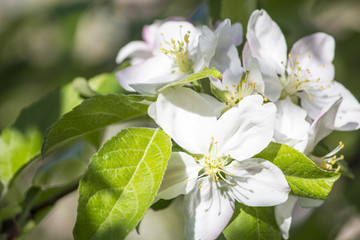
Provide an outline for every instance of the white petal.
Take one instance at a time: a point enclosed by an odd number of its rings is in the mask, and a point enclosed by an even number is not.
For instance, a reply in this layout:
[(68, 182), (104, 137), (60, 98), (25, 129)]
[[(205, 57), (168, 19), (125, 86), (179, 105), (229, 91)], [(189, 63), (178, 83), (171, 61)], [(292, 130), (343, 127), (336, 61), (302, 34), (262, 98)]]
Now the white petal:
[(252, 82), (256, 84), (255, 89), (260, 93), (266, 97), (267, 97), (265, 93), (265, 84), (263, 80), (259, 63), (257, 59), (250, 55), (248, 44), (245, 44), (244, 48), (243, 49), (243, 60), (245, 69), (249, 72), (248, 79), (249, 82)]
[(287, 48), (285, 39), (279, 27), (264, 10), (255, 10), (252, 14), (249, 20), (248, 25), (247, 40), (251, 54), (254, 57), (259, 61), (260, 67), (263, 74), (263, 79), (265, 83), (265, 93), (268, 98), (275, 102), (280, 95), (281, 87), (277, 74), (284, 75), (285, 68), (283, 64), (286, 63), (286, 56)]
[(246, 97), (238, 103), (239, 104), (226, 112), (220, 117), (214, 130), (214, 137), (216, 141), (218, 141), (218, 152), (225, 155), (230, 154), (232, 158), (239, 160), (247, 159), (258, 153), (266, 147), (271, 141), (274, 131), (274, 125), (276, 110), (274, 103), (263, 104), (263, 99), (259, 94)]
[(242, 25), (239, 23), (235, 23), (231, 26), (231, 30), (230, 34), (234, 44), (237, 46), (241, 45), (243, 36), (243, 32)]
[[(307, 112), (290, 101), (292, 100), (288, 97), (284, 100), (280, 100), (275, 103), (277, 108), (276, 120), (275, 125), (275, 132), (274, 137), (277, 142), (287, 144), (292, 147), (301, 152), (304, 151), (308, 142), (308, 133), (310, 125), (306, 120)], [(292, 144), (288, 144), (290, 139)]]
[(288, 67), (293, 66), (296, 60), (300, 63), (297, 65), (303, 69), (308, 69), (311, 73), (311, 78), (314, 80), (320, 79), (326, 86), (328, 82), (334, 79), (334, 67), (332, 63), (334, 56), (335, 46), (335, 42), (334, 38), (327, 34), (323, 33), (316, 33), (305, 37), (297, 41), (293, 46), (291, 50), (291, 56), (289, 60)]
[(163, 130), (182, 147), (191, 153), (208, 154), (208, 152), (211, 140), (211, 132), (215, 125), (216, 119), (218, 112), (213, 109), (212, 102), (208, 101), (203, 97), (191, 89), (185, 88), (178, 88), (176, 89), (167, 89), (160, 93), (156, 102), (151, 105), (156, 105), (156, 107), (150, 107), (149, 113)]
[(194, 71), (194, 72), (198, 72), (202, 70), (204, 67), (208, 67), (211, 59), (214, 55), (215, 54), (215, 50), (214, 46), (216, 45), (217, 39), (217, 38), (214, 32), (210, 30), (207, 26), (203, 26), (202, 31), (202, 33), (199, 38), (199, 43), (197, 47), (197, 53), (196, 60), (193, 67)]
[[(209, 240), (216, 239), (224, 229), (233, 215), (234, 209), (234, 202), (226, 193), (226, 189), (220, 188), (219, 182), (212, 182), (208, 176), (199, 180), (197, 185), (192, 192), (185, 196), (184, 201), (186, 228), (186, 239), (191, 240)], [(201, 189), (199, 187), (201, 183)]]
[(198, 173), (203, 167), (196, 163), (193, 157), (185, 153), (181, 152), (173, 152), (170, 159), (169, 159), (167, 168), (162, 182), (160, 188), (156, 197), (166, 199), (171, 199), (176, 197), (181, 194), (186, 194), (190, 192), (194, 187), (196, 183), (196, 178), (198, 175)]
[(156, 33), (155, 42), (153, 53), (155, 55), (159, 55), (159, 48), (162, 47), (166, 49), (169, 47), (167, 42), (170, 42), (172, 38), (175, 42), (176, 41), (184, 42), (184, 37), (189, 31), (189, 49), (196, 48), (198, 42), (199, 32), (194, 25), (189, 22), (185, 21), (168, 21), (160, 25)]
[[(146, 60), (140, 63), (126, 68), (117, 72), (116, 76), (120, 84), (125, 90), (130, 91), (135, 91), (135, 89), (130, 86), (130, 84), (145, 83), (151, 83), (152, 79), (166, 75), (168, 75), (171, 71), (172, 66), (172, 62), (165, 56), (159, 56), (157, 57), (153, 57)], [(166, 77), (163, 81), (167, 81)]]
[(127, 58), (136, 58), (145, 59), (150, 57), (151, 55), (151, 50), (147, 44), (145, 42), (141, 41), (133, 41), (129, 43), (122, 48), (120, 50), (116, 58), (116, 63), (120, 63)]
[(304, 152), (305, 154), (309, 154), (313, 150), (317, 143), (332, 132), (334, 128), (335, 120), (339, 107), (342, 101), (342, 98), (340, 98), (332, 104), (330, 104), (322, 110), (316, 119), (315, 119), (311, 125), (309, 132), (309, 139), (308, 144)]
[(273, 206), (284, 202), (287, 200), (290, 189), (285, 177), (279, 168), (267, 160), (254, 158), (242, 161), (232, 161), (234, 162), (225, 169), (234, 175), (233, 180), (236, 185), (231, 188), (233, 194), (236, 200), (249, 206)]
[(282, 235), (284, 239), (288, 239), (289, 235), (289, 232), (292, 220), (292, 213), (295, 205), (297, 201), (298, 197), (293, 196), (289, 194), (288, 200), (285, 202), (279, 205), (275, 206), (275, 215), (276, 221), (282, 233)]
[(336, 130), (345, 131), (349, 131), (356, 130), (360, 128), (360, 105), (356, 98), (351, 94), (349, 90), (344, 87), (344, 86), (337, 82), (334, 82), (334, 86), (338, 91), (342, 97), (343, 99), (336, 116), (335, 127)]

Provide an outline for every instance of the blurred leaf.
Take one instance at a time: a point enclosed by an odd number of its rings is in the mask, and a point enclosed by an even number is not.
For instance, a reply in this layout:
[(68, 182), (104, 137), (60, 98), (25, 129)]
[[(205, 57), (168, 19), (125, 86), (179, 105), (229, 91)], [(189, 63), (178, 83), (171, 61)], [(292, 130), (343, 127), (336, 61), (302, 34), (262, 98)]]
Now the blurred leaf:
[(151, 204), (151, 208), (155, 211), (162, 210), (166, 208), (172, 203), (173, 199), (167, 200), (163, 199), (159, 199), (157, 202), (152, 205)]
[(289, 146), (275, 143), (270, 143), (269, 146), (256, 156), (255, 157), (266, 159), (272, 162), (282, 170), (294, 194), (299, 196), (316, 199), (325, 199), (331, 190), (334, 183), (341, 175), (338, 173), (325, 171), (320, 168), (302, 153), (301, 153)]
[(88, 83), (91, 89), (92, 89), (98, 93), (105, 95), (105, 94), (116, 93), (121, 93), (125, 94), (128, 92), (122, 88), (116, 78), (115, 74), (116, 72), (115, 71), (111, 73), (106, 73), (98, 75), (88, 80)]
[(136, 226), (143, 216), (153, 200), (161, 183), (171, 151), (171, 139), (160, 129), (133, 128), (124, 130), (105, 143), (98, 153), (93, 156), (90, 163), (88, 171), (80, 183), (79, 192), (79, 200), (77, 220), (74, 229), (74, 239), (124, 239), (127, 234)]
[(227, 240), (235, 240), (239, 239), (246, 240), (251, 240), (255, 239), (260, 240), (277, 239), (281, 240), (281, 235), (277, 226), (275, 218), (274, 207), (250, 207), (236, 202), (236, 207), (234, 215), (236, 216), (234, 220), (227, 226), (223, 232)]
[(221, 0), (221, 8), (220, 15), (222, 20), (228, 18), (230, 19), (232, 23), (234, 23), (238, 22), (242, 24), (244, 32), (244, 37), (247, 25), (248, 19), (249, 19), (251, 14), (257, 7), (257, 0)]
[(182, 85), (198, 80), (205, 78), (212, 77), (218, 78), (222, 78), (222, 76), (220, 72), (214, 68), (208, 69), (206, 66), (203, 70), (197, 73), (192, 74), (183, 79), (178, 81), (172, 82), (162, 87), (157, 91), (160, 92), (169, 87), (178, 85)]
[(75, 90), (78, 91), (81, 96), (87, 98), (92, 97), (98, 94), (90, 88), (86, 79), (81, 77), (78, 77), (73, 80), (72, 85)]
[(11, 179), (23, 166), (40, 153), (42, 137), (45, 132), (45, 130), (63, 114), (68, 111), (76, 105), (81, 102), (81, 100), (76, 91), (69, 84), (52, 92), (23, 110), (12, 127), (6, 129), (2, 132), (0, 140), (0, 163), (2, 167), (0, 169), (0, 179), (6, 187)]
[(66, 114), (48, 129), (42, 147), (42, 154), (45, 155), (56, 145), (62, 144), (66, 141), (85, 134), (93, 132), (111, 124), (132, 119), (146, 115), (148, 106), (148, 104), (142, 102), (145, 98), (138, 96), (132, 98), (131, 96), (110, 94), (108, 95), (98, 95), (85, 100), (70, 112)]
[(32, 181), (34, 186), (42, 187), (57, 186), (64, 185), (74, 181), (82, 177), (85, 172), (87, 168), (88, 163), (85, 159), (89, 159), (94, 151), (87, 146), (84, 142), (81, 142), (76, 144), (71, 148), (62, 153), (58, 156), (48, 161), (44, 162), (42, 166), (37, 170), (34, 176)]
[(14, 128), (7, 128), (2, 132), (0, 140), (0, 178), (6, 186), (10, 180), (19, 169), (29, 160), (36, 155), (37, 155), (41, 146), (42, 138), (41, 134), (38, 129), (34, 128), (29, 128), (23, 133)]

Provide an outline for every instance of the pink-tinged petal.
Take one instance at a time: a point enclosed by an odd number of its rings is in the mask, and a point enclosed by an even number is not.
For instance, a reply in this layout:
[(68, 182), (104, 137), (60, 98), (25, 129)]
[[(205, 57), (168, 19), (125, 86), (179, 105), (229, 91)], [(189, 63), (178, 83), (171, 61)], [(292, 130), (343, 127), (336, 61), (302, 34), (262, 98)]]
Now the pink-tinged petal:
[(235, 23), (231, 26), (231, 30), (230, 34), (234, 44), (237, 46), (241, 45), (243, 36), (243, 32), (242, 25), (239, 23)]
[(155, 44), (155, 40), (156, 34), (161, 23), (159, 22), (161, 21), (157, 21), (150, 25), (145, 25), (143, 28), (142, 33), (142, 37), (146, 43), (149, 47), (151, 49), (153, 49)]
[(311, 125), (309, 132), (309, 139), (308, 144), (304, 152), (306, 154), (308, 154), (312, 152), (317, 143), (332, 132), (334, 128), (336, 116), (339, 108), (342, 102), (342, 98), (339, 98), (339, 99), (322, 109), (317, 118), (316, 117)]
[(218, 120), (214, 129), (214, 135), (215, 141), (218, 141), (218, 153), (225, 155), (230, 154), (232, 158), (239, 160), (243, 160), (251, 157), (263, 150), (270, 142), (273, 136), (276, 111), (276, 106), (272, 103), (263, 104), (263, 98), (259, 94), (246, 97), (239, 102), (238, 105), (225, 112)]
[(194, 187), (196, 183), (196, 179), (198, 175), (198, 173), (202, 168), (202, 166), (196, 163), (193, 157), (185, 153), (181, 152), (173, 152), (170, 159), (162, 182), (160, 188), (156, 197), (166, 199), (171, 199), (176, 197), (181, 194), (186, 194), (190, 192)]
[(285, 177), (280, 169), (269, 161), (262, 159), (255, 158), (238, 162), (240, 161), (234, 161), (225, 169), (234, 175), (230, 181), (235, 183), (235, 186), (231, 186), (231, 191), (237, 201), (249, 206), (274, 206), (282, 203), (287, 200), (290, 189)]
[[(138, 64), (128, 67), (117, 72), (116, 75), (118, 81), (123, 88), (128, 91), (136, 91), (129, 85), (137, 83), (151, 83), (152, 79), (166, 75), (171, 73), (172, 67), (172, 63), (168, 57), (164, 56), (159, 56), (157, 57), (153, 57), (146, 60)], [(165, 77), (164, 82), (168, 80)]]
[(292, 147), (301, 152), (305, 151), (308, 141), (308, 133), (310, 125), (306, 120), (307, 113), (303, 109), (296, 105), (292, 103), (291, 99), (288, 96), (286, 99), (277, 101), (276, 103), (277, 111), (275, 125), (275, 131), (274, 138), (276, 142), (286, 144)]
[[(334, 56), (335, 46), (335, 42), (334, 38), (327, 34), (323, 33), (316, 33), (305, 37), (297, 41), (293, 46), (291, 50), (290, 55), (288, 66), (288, 72), (291, 66), (295, 66), (295, 60), (299, 64), (296, 66), (301, 68), (308, 79), (320, 81), (323, 85), (327, 85), (330, 81), (334, 79), (334, 67), (332, 63)], [(307, 71), (311, 72), (309, 74), (305, 74)]]
[(211, 142), (211, 132), (215, 125), (218, 112), (213, 108), (212, 103), (191, 89), (185, 88), (178, 88), (176, 89), (167, 89), (160, 93), (156, 102), (151, 105), (149, 110), (149, 114), (158, 124), (175, 142), (188, 151), (195, 154), (208, 154), (209, 147)]
[(248, 23), (247, 41), (251, 55), (257, 59), (259, 63), (265, 85), (265, 96), (272, 101), (276, 101), (280, 96), (282, 87), (278, 75), (284, 76), (285, 68), (287, 47), (286, 44), (285, 39), (279, 27), (270, 17), (265, 10), (257, 10), (252, 13)]
[(284, 239), (288, 239), (289, 237), (289, 232), (292, 220), (292, 213), (296, 203), (298, 199), (298, 197), (290, 195), (289, 194), (288, 200), (285, 202), (279, 205), (275, 206), (275, 217), (277, 224), (279, 227), (282, 233), (282, 235)]
[(234, 202), (226, 192), (225, 188), (220, 186), (219, 182), (213, 182), (210, 178), (206, 177), (199, 180), (197, 185), (190, 194), (185, 195), (184, 202), (186, 239), (191, 240), (212, 240), (217, 238), (227, 225), (233, 215), (234, 209)]
[(152, 53), (150, 48), (149, 47), (145, 42), (141, 41), (132, 41), (126, 45), (121, 49), (120, 50), (116, 58), (116, 63), (118, 63), (118, 64), (125, 60), (127, 58), (133, 59), (131, 58), (141, 59), (145, 60), (145, 59), (150, 57)]

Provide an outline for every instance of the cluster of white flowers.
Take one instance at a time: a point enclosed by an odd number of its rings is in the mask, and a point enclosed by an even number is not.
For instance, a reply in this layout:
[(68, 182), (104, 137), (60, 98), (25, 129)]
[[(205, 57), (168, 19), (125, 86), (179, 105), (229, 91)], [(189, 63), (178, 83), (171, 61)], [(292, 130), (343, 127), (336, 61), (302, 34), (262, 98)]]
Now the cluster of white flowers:
[[(275, 206), (276, 219), (284, 238), (288, 237), (292, 208), (297, 200), (307, 206), (319, 204), (308, 199), (302, 199), (289, 195), (290, 189), (285, 177), (280, 169), (269, 161), (252, 157), (267, 147), (271, 141), (286, 144), (305, 154), (321, 167), (331, 171), (338, 171), (335, 162), (344, 157), (334, 155), (343, 147), (342, 143), (328, 154), (322, 157), (313, 156), (312, 151), (319, 141), (335, 130), (349, 131), (358, 129), (360, 124), (360, 105), (348, 90), (334, 80), (334, 68), (333, 63), (335, 42), (332, 37), (324, 33), (316, 33), (305, 37), (296, 42), (288, 55), (285, 39), (279, 27), (264, 10), (256, 10), (250, 17), (247, 28), (246, 40), (242, 53), (242, 66), (237, 47), (242, 43), (242, 26), (238, 23), (231, 25), (229, 20), (223, 21), (213, 30), (205, 26), (195, 26), (190, 22), (180, 19), (157, 22), (143, 29), (143, 41), (131, 42), (120, 50), (117, 59), (118, 64), (126, 59), (130, 60), (131, 66), (117, 72), (117, 77), (122, 87), (131, 92), (157, 95), (157, 101), (150, 105), (148, 114), (185, 152), (173, 152), (157, 197), (169, 200), (184, 193), (184, 209), (186, 220), (186, 239), (214, 239), (225, 229), (233, 214), (235, 201), (251, 206)], [(198, 93), (191, 84), (182, 87), (168, 88), (160, 92), (158, 90), (165, 85), (200, 71), (206, 67), (215, 68), (222, 73), (222, 78), (210, 77), (212, 94)]]

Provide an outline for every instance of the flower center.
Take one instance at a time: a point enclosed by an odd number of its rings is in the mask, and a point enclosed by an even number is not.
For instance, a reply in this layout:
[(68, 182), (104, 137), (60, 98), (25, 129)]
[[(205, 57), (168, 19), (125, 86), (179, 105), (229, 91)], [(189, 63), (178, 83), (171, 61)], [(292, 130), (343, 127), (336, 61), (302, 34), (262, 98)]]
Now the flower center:
[(341, 167), (341, 166), (337, 164), (337, 162), (344, 159), (344, 155), (340, 155), (340, 157), (338, 157), (334, 154), (337, 154), (340, 150), (344, 148), (344, 144), (340, 141), (338, 146), (333, 150), (329, 153), (322, 157), (318, 157), (311, 155), (310, 154), (310, 159), (311, 159), (318, 165), (324, 169), (332, 171), (339, 172)]
[(237, 85), (234, 84), (229, 87), (230, 86), (225, 86), (225, 87), (229, 94), (228, 98), (227, 96), (228, 101), (226, 101), (226, 105), (230, 107), (234, 106), (247, 96), (253, 94), (256, 83), (248, 81), (249, 70), (248, 72), (247, 70), (245, 74)]
[(168, 56), (173, 60), (173, 65), (176, 70), (174, 72), (178, 74), (182, 74), (183, 73), (187, 74), (192, 72), (192, 67), (193, 63), (192, 60), (190, 60), (188, 56), (189, 52), (188, 47), (189, 47), (189, 43), (190, 31), (187, 31), (187, 32), (183, 37), (181, 29), (182, 27), (181, 25), (179, 31), (180, 31), (181, 41), (176, 41), (172, 38), (171, 37), (170, 41), (166, 40), (163, 33), (161, 33), (161, 36), (163, 36), (166, 47), (160, 47), (159, 51), (162, 52)]
[[(306, 69), (302, 68), (300, 63), (298, 59), (299, 59), (299, 55), (296, 56), (296, 60), (294, 62), (290, 61), (291, 55), (290, 53), (288, 62), (289, 66), (286, 72), (286, 76), (281, 76), (280, 81), (283, 87), (283, 90), (281, 94), (282, 99), (288, 95), (291, 96), (297, 92), (302, 91), (306, 92), (310, 99), (310, 100), (314, 100), (309, 91), (309, 90), (318, 88), (323, 90), (325, 87), (330, 88), (331, 86), (320, 79), (313, 76), (310, 70), (306, 68)], [(309, 59), (312, 57), (308, 54), (307, 57)], [(284, 61), (280, 63), (284, 66)], [(324, 63), (321, 67), (325, 67)]]

